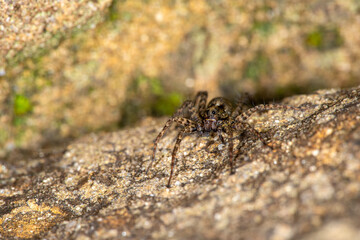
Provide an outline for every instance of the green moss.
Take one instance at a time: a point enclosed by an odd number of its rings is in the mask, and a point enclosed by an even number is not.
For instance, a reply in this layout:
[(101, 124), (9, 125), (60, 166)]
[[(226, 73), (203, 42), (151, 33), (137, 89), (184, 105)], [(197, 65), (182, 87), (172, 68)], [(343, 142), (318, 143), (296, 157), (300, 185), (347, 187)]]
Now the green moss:
[(106, 17), (107, 21), (112, 22), (122, 21), (126, 21), (124, 22), (131, 21), (132, 17), (133, 19), (133, 14), (130, 12), (124, 10), (119, 7), (119, 4), (122, 4), (122, 1), (117, 0), (113, 0), (109, 8), (109, 9), (108, 13)]
[(14, 137), (15, 145), (18, 146), (22, 146), (24, 144), (25, 138), (24, 140), (25, 134), (25, 128), (20, 126), (19, 129), (21, 130), (16, 131), (16, 133)]
[(161, 81), (155, 78), (156, 79), (148, 79), (151, 81), (149, 81), (151, 88), (151, 93), (155, 95), (160, 96), (164, 94), (164, 91)]
[(174, 92), (172, 93), (166, 94), (158, 97), (154, 103), (151, 108), (152, 111), (152, 115), (158, 116), (171, 115), (173, 114), (180, 105), (182, 101), (183, 98), (181, 94)]
[(39, 47), (38, 45), (32, 45), (26, 46), (23, 50), (18, 52), (13, 56), (9, 57), (10, 56), (6, 56), (6, 60), (7, 64), (10, 68), (14, 67), (18, 64), (25, 61), (27, 59), (31, 59), (35, 61), (36, 62), (37, 60), (42, 58), (42, 56), (48, 55), (51, 50), (59, 45), (61, 41), (65, 40), (65, 33), (61, 32), (57, 32), (57, 33), (52, 34), (51, 38), (50, 38), (45, 42), (43, 47)]
[(174, 92), (167, 92), (164, 88), (161, 80), (155, 77), (150, 77), (140, 74), (133, 80), (131, 85), (128, 90), (128, 97), (124, 103), (121, 108), (121, 119), (119, 123), (121, 127), (133, 124), (143, 117), (150, 115), (154, 116), (158, 116), (171, 115), (178, 108), (182, 101), (183, 97), (180, 93)]
[(323, 43), (323, 34), (322, 36), (321, 32), (316, 31), (308, 34), (306, 38), (306, 44), (311, 47), (317, 48), (321, 46)]
[(131, 21), (131, 20), (133, 17), (132, 13), (128, 12), (124, 11), (126, 12), (122, 12), (121, 15), (121, 20), (126, 21)]
[(15, 116), (13, 121), (13, 125), (17, 127), (24, 126), (26, 123), (26, 118), (22, 116)]
[(4, 144), (9, 137), (9, 133), (7, 129), (4, 128), (0, 128), (0, 144)]
[(16, 96), (15, 94), (14, 105), (14, 113), (16, 116), (20, 116), (24, 115), (28, 113), (32, 110), (33, 107), (32, 104), (28, 98), (23, 95), (17, 94)]
[(259, 51), (254, 58), (250, 61), (248, 63), (245, 68), (244, 75), (245, 78), (249, 78), (255, 81), (259, 81), (260, 77), (270, 74), (272, 70), (271, 61), (269, 57), (263, 52)]
[(261, 36), (266, 37), (270, 35), (274, 30), (274, 24), (272, 22), (268, 21), (258, 21), (253, 24), (253, 29), (254, 31), (259, 33)]
[(334, 49), (342, 46), (344, 41), (338, 29), (336, 28), (327, 27), (323, 26), (319, 26), (313, 31), (307, 34), (305, 38), (305, 42), (306, 46), (316, 49), (320, 51), (324, 51)]
[(118, 2), (117, 0), (113, 0), (109, 8), (109, 11), (107, 16), (107, 20), (112, 21), (117, 21), (119, 18), (119, 14), (117, 10)]

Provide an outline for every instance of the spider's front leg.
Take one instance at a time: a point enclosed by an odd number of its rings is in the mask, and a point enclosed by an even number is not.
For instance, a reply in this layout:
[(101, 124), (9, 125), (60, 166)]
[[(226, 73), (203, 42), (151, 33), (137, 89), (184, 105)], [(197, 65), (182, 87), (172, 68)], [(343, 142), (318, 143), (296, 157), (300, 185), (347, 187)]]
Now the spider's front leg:
[(272, 149), (272, 147), (268, 145), (257, 130), (255, 129), (248, 123), (246, 121), (253, 113), (258, 112), (273, 110), (302, 110), (299, 108), (285, 105), (277, 104), (266, 104), (268, 105), (261, 104), (249, 109), (246, 111), (237, 116), (235, 114), (232, 116), (233, 120), (233, 124), (235, 125), (235, 128), (243, 130), (247, 130), (251, 132), (259, 138), (265, 146), (267, 146)]
[(236, 108), (233, 111), (231, 115), (231, 119), (235, 119), (241, 113), (246, 109), (248, 109), (247, 105), (246, 103), (250, 101), (250, 97), (248, 93), (247, 95), (246, 93), (242, 95), (237, 102)]
[(168, 180), (167, 187), (170, 187), (170, 185), (172, 177), (174, 170), (175, 162), (176, 158), (176, 154), (180, 146), (184, 133), (191, 133), (197, 131), (197, 126), (196, 122), (193, 121), (188, 119), (182, 118), (180, 119), (178, 119), (178, 123), (184, 127), (179, 133), (176, 139), (176, 142), (172, 153), (171, 168), (170, 175)]
[(261, 104), (249, 109), (241, 114), (237, 116), (236, 115), (236, 120), (240, 122), (243, 122), (247, 120), (252, 114), (256, 112), (260, 112), (272, 110), (301, 110), (301, 108), (290, 106), (279, 104)]
[[(196, 121), (200, 121), (200, 113), (204, 111), (206, 109), (206, 105), (208, 94), (206, 91), (201, 91), (199, 92), (198, 92), (195, 98), (194, 102), (194, 106), (191, 110), (191, 119)], [(198, 102), (198, 107), (197, 112), (195, 106)]]
[(155, 156), (157, 148), (157, 146), (159, 142), (165, 133), (167, 129), (171, 126), (173, 122), (177, 123), (180, 125), (182, 125), (188, 121), (190, 121), (189, 119), (178, 117), (173, 117), (168, 120), (163, 128), (154, 141), (154, 145), (151, 162), (150, 163), (146, 171), (147, 174), (150, 168), (151, 168), (153, 163), (155, 160)]
[[(166, 123), (165, 125), (154, 141), (154, 147), (151, 161), (146, 171), (147, 174), (149, 170), (152, 166), (154, 161), (158, 143), (165, 133), (168, 128), (170, 127), (173, 122), (177, 122), (178, 124), (183, 125), (185, 121), (180, 119), (187, 114), (189, 114), (190, 119), (194, 120), (195, 121), (200, 121), (199, 116), (199, 111), (205, 109), (208, 93), (205, 91), (202, 91), (198, 92), (194, 100), (189, 100), (185, 101), (182, 105), (173, 115)], [(199, 100), (198, 108), (199, 108), (197, 112), (195, 106), (196, 105)]]
[(186, 110), (193, 111), (194, 106), (194, 102), (190, 100), (188, 100), (183, 103), (183, 104), (173, 115), (169, 120), (168, 118), (168, 120), (163, 128), (154, 141), (154, 147), (151, 161), (146, 171), (146, 175), (152, 166), (154, 161), (155, 161), (155, 156), (158, 142), (159, 142), (167, 130), (171, 126), (173, 122), (181, 124), (185, 121), (181, 120), (186, 118), (178, 117), (182, 115), (183, 116)]
[(244, 121), (242, 121), (238, 119), (236, 119), (235, 122), (235, 128), (238, 130), (246, 131), (246, 130), (251, 132), (253, 134), (259, 139), (260, 139), (263, 144), (271, 149), (272, 149), (272, 147), (268, 145), (264, 138), (261, 135), (257, 130), (248, 123)]
[(228, 133), (228, 137), (229, 141), (228, 145), (229, 157), (230, 173), (230, 174), (234, 174), (235, 172), (234, 166), (234, 162), (233, 145), (233, 132), (231, 128), (229, 128), (227, 129)]
[(174, 122), (184, 127), (185, 128), (181, 129), (176, 139), (176, 142), (172, 153), (171, 170), (169, 178), (167, 185), (167, 187), (170, 187), (170, 184), (172, 177), (174, 169), (175, 161), (175, 157), (178, 150), (183, 137), (184, 133), (189, 133), (197, 131), (197, 123), (189, 119), (178, 117), (174, 117), (176, 118), (170, 118), (165, 125), (163, 129), (159, 134), (155, 140), (154, 143), (154, 147), (153, 152), (152, 159), (149, 166), (148, 165), (147, 171), (147, 173), (152, 166), (152, 165), (155, 160), (155, 156), (158, 143), (165, 132), (171, 125)]
[(222, 126), (219, 129), (218, 134), (221, 141), (224, 142), (224, 140), (221, 133), (224, 132), (226, 133), (228, 141), (228, 151), (230, 170), (230, 174), (234, 174), (235, 173), (234, 164), (233, 144), (233, 129), (226, 123), (221, 123)]

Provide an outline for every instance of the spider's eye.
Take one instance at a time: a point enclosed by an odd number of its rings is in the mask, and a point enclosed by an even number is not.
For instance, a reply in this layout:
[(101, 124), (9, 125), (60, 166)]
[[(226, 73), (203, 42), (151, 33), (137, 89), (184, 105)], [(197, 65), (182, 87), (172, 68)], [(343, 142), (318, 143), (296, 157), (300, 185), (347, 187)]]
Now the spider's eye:
[(216, 114), (216, 113), (213, 109), (212, 114)]

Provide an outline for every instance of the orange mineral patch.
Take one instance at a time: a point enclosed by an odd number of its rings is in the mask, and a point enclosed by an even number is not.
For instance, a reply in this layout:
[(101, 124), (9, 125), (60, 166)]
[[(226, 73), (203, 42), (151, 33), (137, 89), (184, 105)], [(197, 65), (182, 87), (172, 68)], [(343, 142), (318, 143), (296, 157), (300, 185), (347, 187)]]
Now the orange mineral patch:
[(0, 231), (1, 235), (8, 237), (28, 238), (32, 238), (41, 233), (46, 231), (58, 222), (64, 220), (65, 214), (60, 208), (55, 206), (53, 207), (43, 204), (39, 205), (33, 200), (28, 200), (26, 205), (13, 209), (9, 214), (5, 214), (0, 220)]

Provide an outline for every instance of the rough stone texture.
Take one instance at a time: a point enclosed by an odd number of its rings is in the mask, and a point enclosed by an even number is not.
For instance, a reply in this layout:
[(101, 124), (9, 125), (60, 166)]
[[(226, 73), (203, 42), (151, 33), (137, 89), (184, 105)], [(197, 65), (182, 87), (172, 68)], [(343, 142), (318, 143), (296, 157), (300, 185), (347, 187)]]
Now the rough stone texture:
[(272, 111), (253, 115), (249, 122), (259, 130), (273, 148), (268, 148), (249, 133), (237, 134), (236, 174), (230, 175), (227, 162), (228, 158), (226, 147), (216, 140), (206, 147), (213, 137), (199, 134), (190, 135), (184, 139), (177, 155), (178, 159), (171, 189), (165, 186), (169, 173), (170, 158), (177, 130), (173, 128), (161, 141), (157, 154), (158, 164), (146, 174), (146, 168), (149, 163), (153, 140), (167, 119), (146, 119), (140, 126), (112, 133), (92, 134), (76, 140), (65, 148), (58, 147), (29, 153), (14, 152), (9, 158), (1, 161), (0, 176), (0, 233), (2, 238), (10, 239), (27, 238), (62, 239), (243, 239), (358, 239), (360, 235), (359, 227), (360, 207), (360, 87), (346, 90), (321, 90), (309, 95), (295, 96), (284, 100), (285, 105), (302, 106), (305, 111)]
[[(51, 1), (45, 0), (35, 1), (1, 0), (0, 5), (0, 68), (3, 72), (7, 62), (14, 62), (18, 57), (22, 58), (29, 57), (41, 48), (54, 47), (60, 42), (56, 38), (84, 25), (90, 21), (94, 24), (100, 21), (94, 20), (94, 16), (99, 17), (104, 13), (111, 3), (111, 0), (89, 1), (71, 1), (67, 0), (61, 1)], [(16, 56), (20, 53), (21, 56)]]

